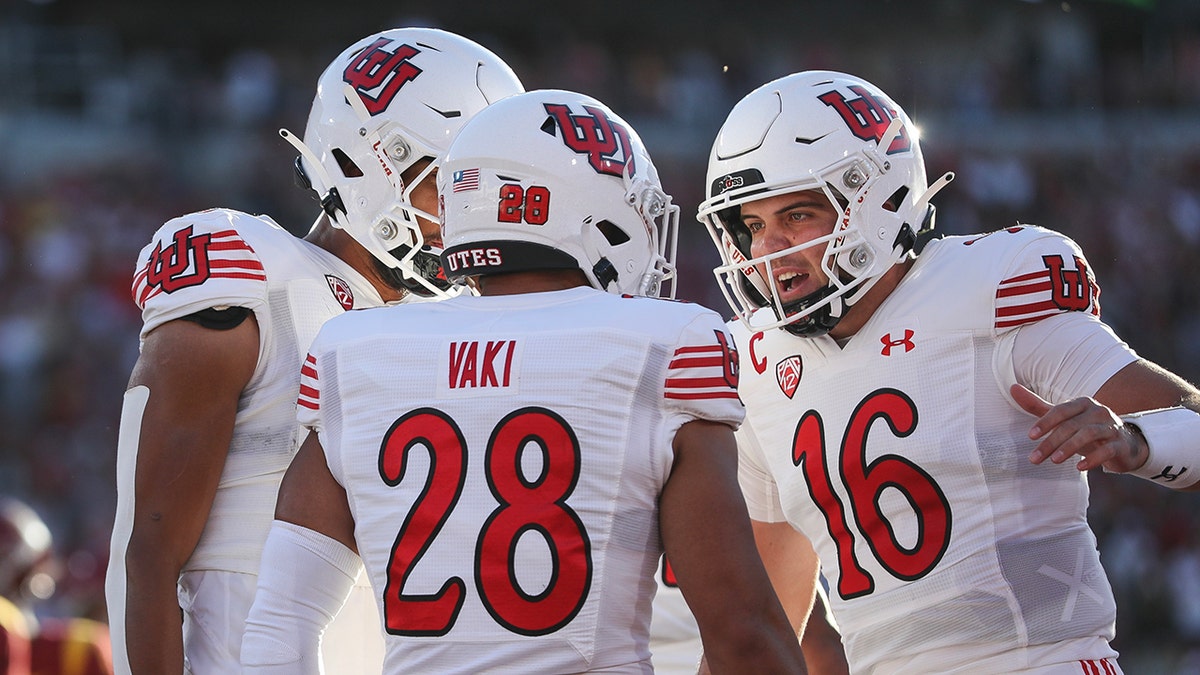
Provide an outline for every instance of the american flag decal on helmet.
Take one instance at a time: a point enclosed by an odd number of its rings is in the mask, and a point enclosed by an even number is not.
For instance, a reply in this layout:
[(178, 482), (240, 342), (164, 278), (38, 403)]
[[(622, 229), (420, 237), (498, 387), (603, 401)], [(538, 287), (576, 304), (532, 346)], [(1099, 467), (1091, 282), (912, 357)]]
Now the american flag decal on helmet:
[(480, 170), (476, 168), (455, 171), (452, 178), (452, 191), (456, 193), (466, 191), (476, 190), (479, 188)]

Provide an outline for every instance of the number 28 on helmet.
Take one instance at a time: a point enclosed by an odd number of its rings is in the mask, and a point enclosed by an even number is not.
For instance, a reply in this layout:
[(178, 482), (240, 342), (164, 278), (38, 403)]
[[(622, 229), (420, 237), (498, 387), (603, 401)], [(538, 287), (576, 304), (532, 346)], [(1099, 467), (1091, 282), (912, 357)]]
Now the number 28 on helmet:
[(593, 287), (618, 294), (674, 296), (674, 261), (679, 210), (663, 190), (656, 169), (635, 130), (601, 102), (579, 93), (542, 89), (508, 98), (489, 106), (465, 126), (447, 154), (438, 175), (444, 238), (443, 266), (449, 279), (460, 281), (475, 275), (542, 269), (580, 269)]

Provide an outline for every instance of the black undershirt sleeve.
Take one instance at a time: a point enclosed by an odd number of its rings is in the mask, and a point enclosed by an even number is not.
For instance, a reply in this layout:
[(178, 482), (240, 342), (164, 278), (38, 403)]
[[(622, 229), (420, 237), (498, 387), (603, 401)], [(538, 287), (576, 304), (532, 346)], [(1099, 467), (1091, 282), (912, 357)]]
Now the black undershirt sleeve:
[(250, 309), (243, 307), (228, 307), (220, 309), (208, 308), (180, 318), (197, 323), (206, 328), (218, 330), (230, 330), (241, 324), (251, 313)]

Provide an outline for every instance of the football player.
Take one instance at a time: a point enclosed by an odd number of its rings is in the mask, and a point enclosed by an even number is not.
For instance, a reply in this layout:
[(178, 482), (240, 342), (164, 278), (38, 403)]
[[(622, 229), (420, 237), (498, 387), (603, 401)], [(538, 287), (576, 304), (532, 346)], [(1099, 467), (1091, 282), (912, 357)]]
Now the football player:
[[(503, 60), (473, 41), (436, 29), (400, 28), (365, 37), (342, 52), (321, 75), (303, 141), (281, 129), (300, 154), (295, 167), (299, 177), (319, 197), (321, 213), (305, 238), (294, 237), (268, 217), (216, 208), (167, 221), (141, 253), (133, 284), (133, 297), (142, 311), (141, 351), (125, 396), (118, 452), (118, 504), (106, 590), (118, 672), (155, 673), (237, 673), (241, 640), (280, 480), (303, 438), (295, 418), (300, 364), (322, 322), (347, 310), (448, 294), (449, 286), (441, 275), (434, 164), (463, 123), (488, 104), (524, 89)], [(379, 671), (383, 637), (365, 579), (325, 639), (327, 669), (341, 673)]]
[(9, 675), (31, 675), (31, 650), (30, 639), (31, 631), (26, 617), (22, 610), (4, 596), (0, 595), (0, 671)]
[(444, 219), (443, 266), (451, 280), (471, 280), (481, 292), (439, 302), (350, 313), (328, 321), (312, 344), (302, 376), (299, 416), (311, 433), (284, 478), (241, 653), (246, 673), (316, 673), (314, 639), (337, 608), (362, 562), (371, 579), (387, 635), (386, 672), (509, 673), (651, 673), (648, 635), (655, 566), (666, 547), (681, 588), (695, 612), (713, 672), (805, 672), (802, 654), (758, 557), (737, 482), (734, 430), (744, 413), (736, 394), (737, 358), (719, 315), (702, 307), (655, 298), (672, 279), (677, 213), (635, 131), (603, 104), (578, 93), (550, 90), (513, 96), (482, 111), (458, 135), (437, 174)]
[(65, 567), (54, 551), (52, 534), (45, 522), (29, 504), (11, 497), (0, 497), (0, 672), (12, 675), (113, 675), (109, 630), (105, 623), (84, 617), (39, 616), (38, 606), (53, 596)]
[(732, 109), (713, 146), (700, 216), (724, 260), (715, 272), (738, 319), (730, 324), (742, 361), (740, 393), (748, 414), (739, 432), (740, 478), (763, 558), (788, 613), (798, 625), (808, 613), (817, 554), (853, 673), (1117, 673), (1114, 600), (1086, 518), (1088, 469), (1130, 472), (1174, 488), (1196, 487), (1200, 474), (1193, 465), (1200, 431), (1200, 393), (1181, 379), (1138, 357), (1100, 320), (1099, 289), (1082, 251), (1068, 237), (1025, 224), (982, 235), (935, 238), (916, 256), (914, 242), (934, 225), (931, 198), (953, 178), (950, 173), (928, 185), (916, 128), (899, 105), (868, 81), (837, 72), (800, 72), (769, 83), (748, 94)]

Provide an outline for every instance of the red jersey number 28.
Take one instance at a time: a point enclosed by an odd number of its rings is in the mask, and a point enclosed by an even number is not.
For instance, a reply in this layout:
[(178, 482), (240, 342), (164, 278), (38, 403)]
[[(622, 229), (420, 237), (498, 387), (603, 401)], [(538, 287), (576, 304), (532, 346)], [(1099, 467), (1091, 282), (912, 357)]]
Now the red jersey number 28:
[[(566, 502), (578, 482), (581, 450), (573, 430), (560, 416), (544, 408), (529, 407), (512, 412), (496, 425), (487, 444), (484, 465), (487, 483), (498, 505), (483, 523), (475, 548), (476, 587), (488, 612), (505, 630), (534, 637), (551, 633), (568, 624), (580, 610), (589, 592), (593, 570), (590, 541), (582, 521)], [(413, 477), (417, 481), (424, 479), (424, 487), (398, 533), (391, 552), (383, 598), (386, 630), (393, 635), (436, 636), (450, 632), (462, 607), (466, 590), (463, 579), (451, 575), (436, 593), (426, 595), (406, 594), (404, 588), (406, 579), (437, 536), (459, 500), (465, 481), (468, 455), (466, 442), (456, 422), (442, 411), (423, 407), (397, 419), (383, 439), (379, 457), (379, 476), (391, 487), (403, 482), (410, 450), (422, 443), (431, 453), (430, 475)], [(512, 554), (520, 537), (528, 532), (542, 536), (548, 545), (555, 572), (545, 590), (530, 595), (518, 583)], [(542, 475), (529, 481), (521, 470), (521, 454), (530, 442), (539, 447), (543, 458)]]

